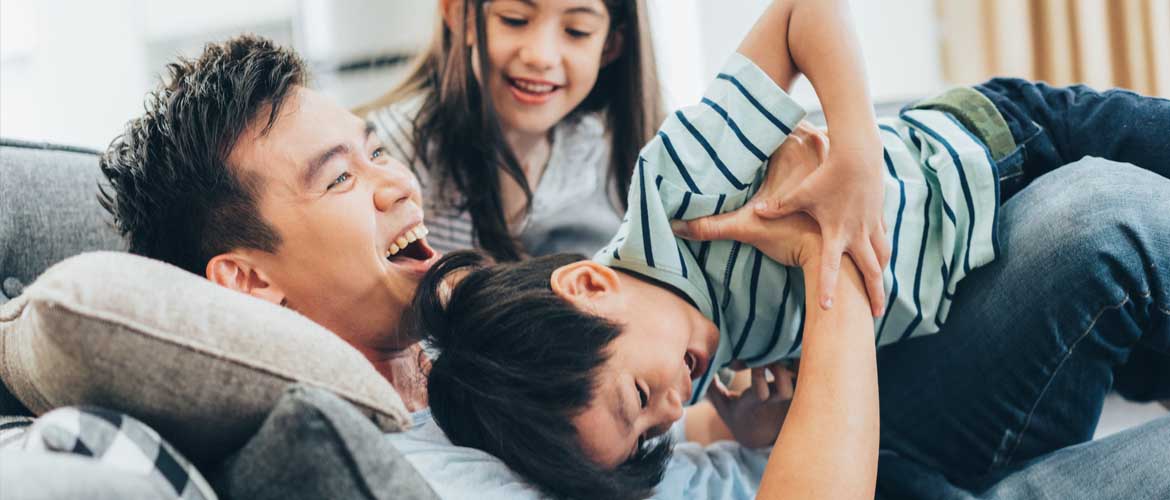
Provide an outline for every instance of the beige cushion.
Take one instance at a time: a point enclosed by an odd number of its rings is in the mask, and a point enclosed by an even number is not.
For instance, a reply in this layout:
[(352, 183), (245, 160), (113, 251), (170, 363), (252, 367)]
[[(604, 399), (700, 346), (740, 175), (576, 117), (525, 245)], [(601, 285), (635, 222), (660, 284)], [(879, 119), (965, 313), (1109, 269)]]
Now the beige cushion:
[(196, 462), (218, 459), (242, 445), (258, 428), (288, 383), (299, 382), (324, 388), (351, 402), (387, 433), (404, 429), (410, 420), (397, 392), (356, 349), (320, 326), (297, 313), (227, 289), (167, 264), (126, 253), (98, 252), (75, 256), (50, 268), (15, 299), (0, 307), (0, 378), (23, 404), (37, 415), (65, 405), (97, 405), (125, 412), (149, 424)]

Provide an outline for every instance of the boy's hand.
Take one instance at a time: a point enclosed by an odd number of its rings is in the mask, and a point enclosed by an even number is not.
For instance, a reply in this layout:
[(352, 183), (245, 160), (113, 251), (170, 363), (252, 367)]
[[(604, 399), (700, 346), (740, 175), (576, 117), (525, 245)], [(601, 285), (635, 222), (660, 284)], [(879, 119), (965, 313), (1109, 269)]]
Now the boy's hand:
[(756, 196), (756, 215), (766, 219), (776, 219), (802, 211), (812, 216), (820, 226), (822, 238), (822, 268), (820, 289), (824, 291), (817, 301), (826, 310), (831, 307), (838, 274), (844, 253), (848, 253), (862, 272), (873, 315), (879, 317), (884, 309), (885, 296), (882, 272), (890, 259), (890, 245), (885, 236), (883, 213), (884, 192), (881, 169), (882, 148), (879, 141), (861, 141), (871, 145), (860, 147), (848, 147), (836, 142), (821, 166), (805, 175), (794, 188), (768, 192), (774, 196)]
[[(787, 367), (786, 362), (779, 362), (765, 367), (751, 369), (751, 386), (737, 393), (731, 393), (717, 378), (711, 385), (707, 393), (708, 398), (736, 441), (748, 448), (762, 448), (772, 446), (775, 442), (789, 409), (794, 392), (795, 373)], [(771, 372), (772, 380), (768, 381), (766, 372)]]

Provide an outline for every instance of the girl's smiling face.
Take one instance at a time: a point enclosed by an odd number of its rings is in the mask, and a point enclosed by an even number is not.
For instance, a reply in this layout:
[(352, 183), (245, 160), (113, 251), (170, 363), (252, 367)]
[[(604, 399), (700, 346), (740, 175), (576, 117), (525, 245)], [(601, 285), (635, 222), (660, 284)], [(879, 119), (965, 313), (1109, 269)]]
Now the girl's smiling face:
[(485, 83), (504, 130), (538, 135), (545, 134), (584, 101), (597, 81), (599, 72), (610, 54), (616, 54), (616, 43), (607, 44), (610, 32), (610, 15), (602, 0), (493, 0), (485, 4), (484, 20), (491, 71), (486, 76), (476, 68), (481, 84)]

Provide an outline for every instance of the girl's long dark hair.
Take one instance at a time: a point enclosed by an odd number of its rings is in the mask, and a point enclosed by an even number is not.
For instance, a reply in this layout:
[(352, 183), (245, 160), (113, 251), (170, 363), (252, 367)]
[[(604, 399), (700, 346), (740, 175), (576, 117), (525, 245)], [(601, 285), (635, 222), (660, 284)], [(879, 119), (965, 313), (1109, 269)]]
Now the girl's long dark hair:
[[(479, 86), (472, 69), (473, 52), (465, 41), (469, 20), (475, 24), (476, 47), (486, 47), (484, 0), (462, 0), (461, 30), (450, 30), (440, 17), (432, 45), (419, 58), (403, 83), (382, 97), (356, 110), (360, 115), (419, 94), (423, 101), (413, 124), (414, 158), (403, 159), (427, 165), (434, 183), (432, 196), (456, 196), (442, 201), (470, 213), (477, 244), (499, 261), (518, 260), (525, 251), (509, 232), (500, 189), (501, 173), (512, 178), (526, 193), (526, 211), (531, 208), (532, 192), (520, 164), (506, 143), (492, 101)], [(603, 0), (611, 16), (610, 42), (621, 36), (622, 53), (600, 71), (595, 87), (573, 114), (604, 110), (611, 144), (611, 158), (607, 180), (624, 210), (636, 155), (644, 143), (651, 139), (663, 116), (644, 0)], [(478, 50), (478, 66), (488, 75), (490, 66), (486, 50)]]

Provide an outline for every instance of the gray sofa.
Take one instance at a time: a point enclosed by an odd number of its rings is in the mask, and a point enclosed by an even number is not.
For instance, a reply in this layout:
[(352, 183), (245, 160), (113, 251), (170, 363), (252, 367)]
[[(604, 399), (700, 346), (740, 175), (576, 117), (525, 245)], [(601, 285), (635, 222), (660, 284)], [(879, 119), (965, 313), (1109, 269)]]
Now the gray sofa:
[[(6, 302), (17, 295), (49, 266), (66, 258), (86, 251), (103, 250), (123, 250), (125, 246), (98, 203), (96, 195), (100, 172), (97, 166), (97, 151), (80, 148), (12, 140), (0, 138), (0, 303)], [(0, 415), (29, 415), (28, 411), (0, 384)]]
[[(435, 498), (428, 485), (397, 450), (382, 438), (379, 429), (351, 405), (326, 391), (291, 385), (249, 442), (220, 463), (198, 464), (221, 498)], [(98, 152), (81, 148), (4, 139), (0, 138), (0, 304), (13, 299), (52, 264), (85, 251), (126, 249), (97, 200), (99, 180)], [(101, 464), (77, 455), (34, 453), (7, 449), (0, 450), (0, 498), (123, 498), (159, 496), (142, 494), (153, 490), (122, 471), (103, 469)], [(0, 418), (32, 415), (0, 380)], [(60, 475), (63, 470), (75, 471), (65, 478)]]

